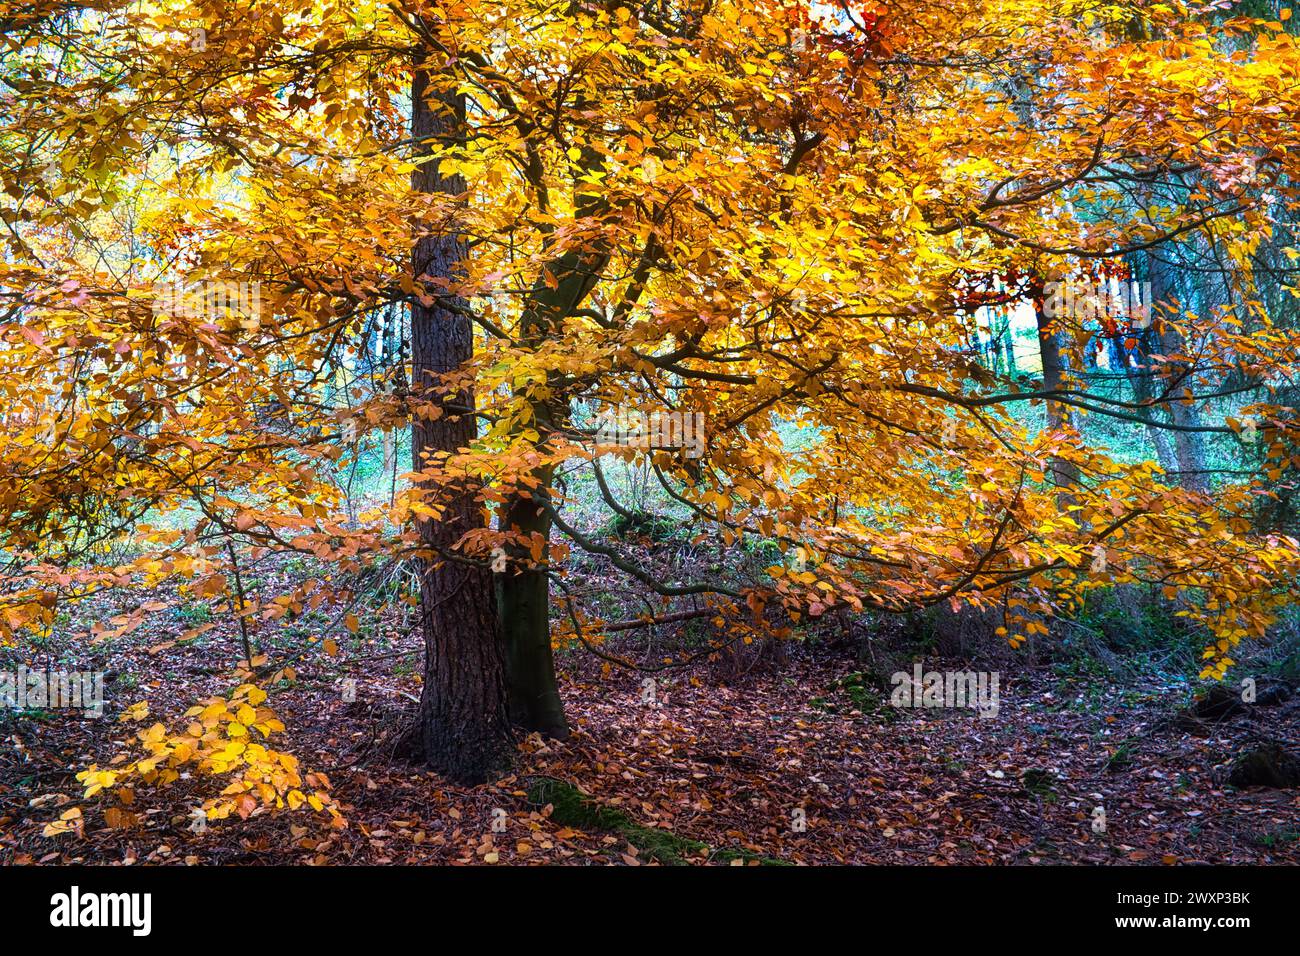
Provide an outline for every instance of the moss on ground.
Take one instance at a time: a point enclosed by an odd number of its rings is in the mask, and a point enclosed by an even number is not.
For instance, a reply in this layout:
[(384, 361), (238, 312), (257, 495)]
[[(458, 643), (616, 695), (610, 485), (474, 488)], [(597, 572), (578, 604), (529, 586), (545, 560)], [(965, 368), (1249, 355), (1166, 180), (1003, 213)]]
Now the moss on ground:
[(605, 831), (619, 835), (644, 855), (664, 865), (686, 865), (689, 857), (704, 856), (708, 859), (729, 862), (737, 859), (767, 865), (792, 865), (785, 861), (735, 848), (712, 849), (708, 844), (680, 836), (667, 830), (643, 826), (622, 810), (602, 805), (567, 782), (553, 778), (536, 778), (528, 790), (529, 804), (540, 809), (548, 805), (552, 807), (550, 818), (560, 825), (586, 831)]

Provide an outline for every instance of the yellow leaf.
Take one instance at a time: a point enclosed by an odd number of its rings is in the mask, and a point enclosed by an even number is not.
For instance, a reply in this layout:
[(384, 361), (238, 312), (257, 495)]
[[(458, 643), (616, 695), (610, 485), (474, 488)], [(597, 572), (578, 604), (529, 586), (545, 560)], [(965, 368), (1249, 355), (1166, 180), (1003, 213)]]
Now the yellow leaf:
[(119, 717), (119, 722), (130, 722), (144, 720), (149, 714), (149, 703), (146, 701), (141, 701), (125, 709)]

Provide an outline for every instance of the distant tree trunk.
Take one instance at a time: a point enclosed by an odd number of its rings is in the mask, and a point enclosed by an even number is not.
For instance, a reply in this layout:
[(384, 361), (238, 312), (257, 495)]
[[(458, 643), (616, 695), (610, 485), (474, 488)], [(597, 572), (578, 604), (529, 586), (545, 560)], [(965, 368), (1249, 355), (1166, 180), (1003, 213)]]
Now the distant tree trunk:
[(1151, 333), (1147, 330), (1135, 336), (1138, 344), (1136, 357), (1129, 354), (1119, 336), (1111, 339), (1112, 365), (1119, 371), (1123, 371), (1131, 387), (1136, 402), (1145, 406), (1139, 413), (1146, 423), (1147, 435), (1156, 453), (1157, 461), (1166, 472), (1173, 472), (1178, 468), (1170, 445), (1168, 430), (1160, 427), (1156, 420), (1156, 408), (1149, 404), (1152, 398), (1151, 371), (1146, 356), (1150, 350), (1147, 344)]
[[(433, 768), (456, 780), (471, 783), (487, 781), (508, 768), (515, 748), (507, 712), (505, 669), (495, 608), (493, 580), (488, 568), (434, 557), (421, 562), (421, 615), (426, 647), (423, 690), (419, 710), (419, 732), (424, 757)], [(436, 387), (440, 374), (458, 368), (473, 357), (473, 338), (470, 318), (453, 310), (456, 303), (438, 299), (429, 307), (414, 301), (411, 307), (412, 384), (418, 393)], [(412, 424), (412, 462), (417, 471), (438, 453), (453, 453), (470, 445), (477, 434), (472, 391), (441, 396), (442, 416), (429, 422), (417, 413)], [(418, 64), (412, 83), (412, 131), (418, 150), (428, 153), (426, 143), (463, 138), (466, 108), (463, 98), (430, 93), (429, 74)], [(446, 554), (466, 532), (482, 524), (481, 509), (469, 487), (441, 493), (446, 509), (438, 520), (416, 519), (422, 545), (436, 554)], [(467, 250), (460, 236), (446, 233), (418, 237), (413, 252), (414, 276), (455, 277)], [(466, 190), (460, 177), (441, 178), (434, 161), (413, 172), (413, 189), (459, 195)]]
[(1005, 322), (1005, 334), (1003, 340), (1007, 376), (1014, 380), (1018, 375), (1014, 344), (1014, 330), (1009, 315)]
[[(1035, 310), (1044, 391), (1052, 391), (1062, 388), (1065, 366), (1059, 343), (1059, 329), (1052, 318), (1047, 314), (1045, 278), (1040, 275), (1034, 279), (1028, 291)], [(1026, 128), (1032, 130), (1038, 125), (1032, 85), (1017, 77), (1010, 86), (1013, 108)], [(1073, 496), (1064, 490), (1078, 484), (1080, 476), (1076, 465), (1054, 455), (1049, 464), (1052, 482), (1064, 491), (1056, 497), (1062, 509), (1074, 502)], [(1056, 430), (1072, 424), (1069, 406), (1056, 401), (1046, 400), (1046, 421), (1048, 430)]]
[[(392, 365), (397, 361), (398, 353), (396, 346), (397, 331), (395, 327), (397, 323), (394, 309), (391, 305), (381, 314), (377, 349), (381, 374), (390, 375), (392, 371)], [(382, 475), (387, 476), (394, 471), (395, 465), (396, 444), (394, 431), (390, 428), (385, 427), (382, 436)], [(391, 389), (395, 383), (390, 377), (382, 383), (385, 390)]]
[[(1044, 391), (1055, 391), (1063, 387), (1065, 366), (1059, 343), (1059, 332), (1052, 319), (1046, 313), (1044, 284), (1040, 279), (1030, 291), (1037, 322)], [(1054, 484), (1063, 489), (1077, 485), (1080, 477), (1076, 465), (1058, 457), (1053, 457), (1050, 467)], [(1072, 420), (1067, 405), (1048, 399), (1045, 404), (1048, 430), (1056, 430), (1072, 425)], [(1071, 500), (1068, 495), (1062, 495), (1063, 503)]]
[[(1199, 408), (1190, 400), (1194, 386), (1185, 363), (1172, 363), (1170, 370), (1174, 383), (1170, 392), (1168, 404), (1171, 422), (1179, 428), (1173, 432), (1174, 456), (1177, 462), (1178, 482), (1184, 489), (1205, 492), (1209, 486), (1205, 470), (1205, 454), (1203, 434), (1190, 430), (1201, 426)], [(1154, 304), (1153, 315), (1159, 317), (1159, 349), (1166, 357), (1182, 354), (1186, 345), (1175, 323), (1169, 318), (1176, 313), (1171, 303), (1176, 291), (1169, 272), (1169, 265), (1158, 257), (1157, 251), (1146, 256), (1147, 273), (1151, 286), (1151, 299)], [(1179, 383), (1181, 376), (1189, 376)]]
[(381, 474), (386, 476), (391, 472), (395, 465), (395, 439), (392, 431), (387, 429), (383, 432), (382, 441), (382, 467)]
[(1010, 312), (998, 312), (991, 323), (991, 334), (989, 346), (989, 358), (993, 371), (1014, 379), (1017, 374), (1013, 344), (1013, 335)]

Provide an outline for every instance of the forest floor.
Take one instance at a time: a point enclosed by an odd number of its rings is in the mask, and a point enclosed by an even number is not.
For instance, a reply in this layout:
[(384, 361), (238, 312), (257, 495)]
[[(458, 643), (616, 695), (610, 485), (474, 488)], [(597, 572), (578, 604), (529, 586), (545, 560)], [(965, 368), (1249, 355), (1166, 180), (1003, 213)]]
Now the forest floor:
[[(74, 773), (128, 749), (132, 733), (159, 719), (173, 726), (190, 704), (233, 687), (230, 666), (239, 656), (238, 628), (228, 614), (212, 616), (201, 636), (174, 643), (204, 615), (172, 594), (133, 594), (79, 612), (46, 647), (49, 661), (68, 661), (78, 627), (115, 611), (147, 610), (131, 633), (94, 644), (92, 664), (108, 672), (105, 715), (95, 720), (62, 712), (0, 714), (0, 863), (345, 864), (740, 864), (762, 860), (801, 864), (1300, 863), (1300, 790), (1228, 786), (1230, 761), (1260, 740), (1296, 742), (1300, 696), (1216, 723), (1178, 721), (1176, 714), (1190, 696), (1187, 682), (1117, 681), (1037, 665), (1002, 673), (996, 718), (961, 709), (900, 709), (864, 678), (856, 650), (832, 639), (803, 641), (775, 656), (756, 654), (745, 668), (704, 665), (649, 674), (613, 669), (581, 649), (561, 654), (562, 691), (573, 733), (564, 741), (522, 738), (515, 772), (494, 784), (464, 788), (392, 756), (386, 742), (413, 712), (419, 693), (419, 638), (391, 612), (367, 622), (330, 657), (316, 647), (298, 662), (296, 680), (273, 689), (271, 702), (288, 728), (272, 742), (328, 776), (348, 826), (332, 829), (323, 813), (261, 811), (191, 830), (191, 808), (219, 792), (220, 781), (197, 775), (162, 789), (140, 788), (128, 826), (108, 826), (105, 796), (83, 800)], [(584, 826), (534, 799), (538, 782), (562, 781), (616, 812), (593, 815)], [(43, 836), (45, 825), (73, 806), (85, 810), (81, 832)], [(144, 724), (120, 724), (119, 713), (139, 701), (149, 701), (150, 716)], [(48, 660), (0, 656), (0, 670)], [(356, 700), (343, 700), (340, 677), (356, 679)], [(962, 661), (926, 661), (926, 669), (966, 669)], [(622, 653), (647, 652), (629, 636)]]

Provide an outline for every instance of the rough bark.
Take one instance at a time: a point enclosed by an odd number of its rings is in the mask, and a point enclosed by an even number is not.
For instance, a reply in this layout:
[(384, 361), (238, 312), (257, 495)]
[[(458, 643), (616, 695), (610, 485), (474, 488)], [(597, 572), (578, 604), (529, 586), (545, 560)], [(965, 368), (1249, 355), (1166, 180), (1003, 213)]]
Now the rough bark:
[[(421, 564), (421, 614), (426, 647), (423, 690), (419, 709), (419, 730), (424, 759), (434, 768), (457, 781), (477, 784), (507, 770), (515, 748), (507, 712), (505, 669), (491, 573), (485, 566), (436, 558), (449, 552), (464, 534), (482, 523), (481, 511), (471, 488), (438, 489), (446, 509), (439, 520), (417, 519), (421, 543), (433, 556)], [(436, 387), (440, 374), (458, 368), (473, 356), (473, 337), (470, 319), (456, 308), (464, 303), (439, 297), (431, 306), (413, 302), (411, 314), (412, 383), (417, 393)], [(430, 421), (416, 414), (412, 427), (412, 459), (417, 471), (440, 453), (454, 453), (475, 439), (474, 395), (468, 390), (438, 396), (444, 414)], [(464, 99), (430, 93), (429, 73), (417, 67), (412, 84), (412, 134), (419, 145), (462, 137), (465, 118)], [(417, 238), (412, 262), (416, 277), (454, 277), (467, 251), (461, 236), (444, 232)], [(466, 187), (459, 177), (441, 178), (436, 163), (425, 163), (412, 175), (415, 190), (460, 195)]]

